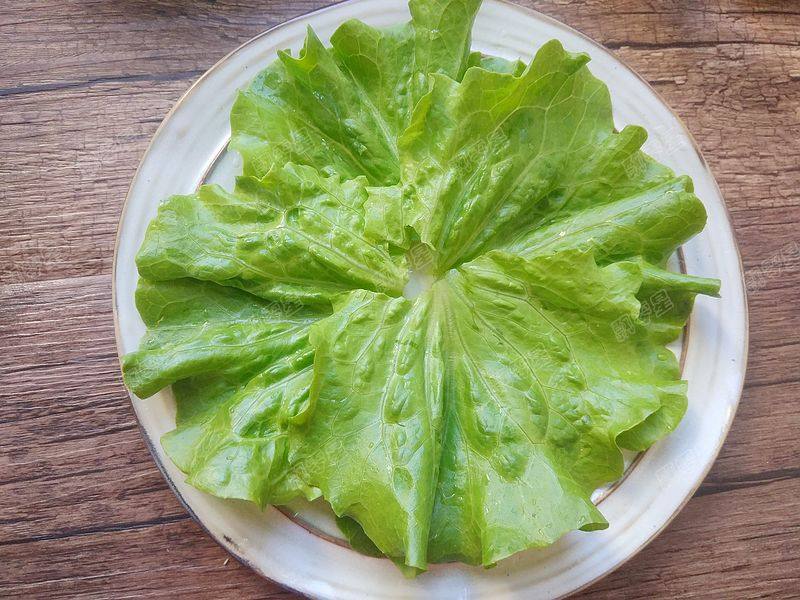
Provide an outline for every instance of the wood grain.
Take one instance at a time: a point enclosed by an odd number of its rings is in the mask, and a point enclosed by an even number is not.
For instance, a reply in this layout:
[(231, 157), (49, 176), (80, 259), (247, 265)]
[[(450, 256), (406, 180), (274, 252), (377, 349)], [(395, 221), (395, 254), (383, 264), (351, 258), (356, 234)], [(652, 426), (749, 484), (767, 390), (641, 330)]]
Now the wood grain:
[[(143, 444), (119, 374), (113, 334), (110, 272), (115, 231), (126, 189), (152, 134), (172, 104), (198, 76), (234, 47), (274, 24), (327, 3), (322, 1), (188, 0), (22, 0), (0, 4), (0, 437), (0, 596), (25, 598), (108, 597), (289, 598), (294, 595), (262, 580), (232, 559), (191, 520), (165, 484)], [(747, 383), (740, 409), (722, 454), (693, 500), (658, 539), (621, 569), (581, 594), (580, 598), (718, 598), (797, 597), (800, 586), (800, 368), (800, 316), (796, 291), (800, 281), (799, 257), (788, 252), (800, 239), (800, 3), (777, 0), (543, 0), (520, 2), (568, 23), (609, 47), (647, 79), (687, 123), (704, 152), (728, 202), (750, 280), (751, 347)]]

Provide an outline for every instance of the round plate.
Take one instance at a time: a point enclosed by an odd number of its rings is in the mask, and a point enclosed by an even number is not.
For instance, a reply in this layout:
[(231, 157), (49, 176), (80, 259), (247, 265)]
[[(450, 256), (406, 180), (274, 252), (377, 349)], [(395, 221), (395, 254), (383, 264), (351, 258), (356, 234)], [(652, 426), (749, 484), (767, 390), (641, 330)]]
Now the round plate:
[[(587, 52), (591, 57), (590, 70), (610, 87), (617, 129), (629, 124), (643, 125), (651, 135), (644, 150), (677, 172), (690, 175), (709, 215), (707, 228), (682, 248), (686, 272), (722, 280), (722, 299), (698, 297), (683, 352), (684, 376), (689, 382), (689, 410), (678, 429), (641, 456), (621, 483), (603, 499), (602, 510), (611, 527), (601, 532), (572, 532), (547, 549), (523, 552), (488, 570), (459, 564), (432, 565), (430, 571), (413, 580), (405, 579), (389, 560), (365, 557), (294, 522), (276, 509), (261, 511), (248, 503), (220, 500), (191, 488), (163, 452), (158, 439), (174, 427), (174, 402), (168, 390), (145, 401), (133, 398), (133, 405), (153, 456), (176, 494), (195, 518), (228, 551), (263, 576), (307, 595), (326, 598), (551, 598), (567, 595), (602, 577), (636, 554), (668, 524), (697, 489), (718, 453), (733, 418), (743, 385), (747, 344), (747, 310), (740, 259), (725, 205), (712, 175), (686, 128), (647, 84), (608, 51), (576, 31), (541, 14), (502, 2), (489, 0), (480, 10), (473, 36), (473, 48), (499, 56), (529, 60), (543, 42), (557, 37), (568, 50)], [(170, 195), (190, 193), (206, 180), (230, 184), (239, 167), (236, 155), (226, 152), (230, 132), (228, 118), (237, 90), (243, 87), (284, 48), (300, 49), (308, 24), (325, 40), (340, 23), (355, 17), (375, 26), (389, 26), (409, 19), (405, 0), (350, 0), (289, 21), (249, 41), (209, 70), (179, 101), (157, 131), (131, 185), (119, 227), (114, 268), (114, 307), (119, 355), (135, 350), (145, 329), (133, 303), (137, 277), (134, 257), (160, 201)], [(326, 531), (325, 519), (304, 508), (303, 519)]]

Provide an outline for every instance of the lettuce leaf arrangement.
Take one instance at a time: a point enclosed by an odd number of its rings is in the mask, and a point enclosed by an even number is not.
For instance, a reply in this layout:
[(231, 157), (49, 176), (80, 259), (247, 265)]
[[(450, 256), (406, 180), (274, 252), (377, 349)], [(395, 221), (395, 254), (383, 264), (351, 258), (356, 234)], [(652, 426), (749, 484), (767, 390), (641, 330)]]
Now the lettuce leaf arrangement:
[(668, 344), (681, 333), (696, 294), (717, 295), (719, 282), (669, 272), (664, 264), (678, 246), (702, 230), (707, 216), (689, 181), (640, 152), (647, 133), (637, 126), (615, 131), (608, 89), (587, 70), (588, 55), (568, 53), (555, 39), (543, 46), (529, 65), (470, 52), (470, 33), (480, 0), (410, 0), (411, 23), (380, 31), (355, 20), (341, 25), (326, 48), (311, 30), (297, 57), (285, 51), (240, 94), (231, 114), (232, 146), (243, 158), (243, 172), (232, 192), (213, 185), (163, 201), (137, 257), (137, 305), (148, 330), (139, 350), (123, 357), (124, 381), (142, 398), (171, 385), (177, 401), (177, 428), (163, 439), (164, 448), (193, 486), (219, 497), (282, 505), (297, 497), (326, 499), (356, 549), (389, 557), (409, 572), (424, 570), (429, 563), (455, 560), (487, 566), (524, 549), (549, 545), (571, 529), (592, 530), (608, 526), (589, 496), (624, 471), (621, 449), (644, 450), (675, 428), (686, 409), (686, 388)]

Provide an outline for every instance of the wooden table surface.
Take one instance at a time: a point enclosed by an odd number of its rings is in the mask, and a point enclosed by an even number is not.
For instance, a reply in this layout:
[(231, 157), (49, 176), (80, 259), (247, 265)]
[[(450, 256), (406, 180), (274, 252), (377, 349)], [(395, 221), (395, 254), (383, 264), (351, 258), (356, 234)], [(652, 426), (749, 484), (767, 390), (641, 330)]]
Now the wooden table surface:
[[(167, 487), (142, 440), (118, 371), (111, 310), (111, 267), (116, 228), (127, 187), (155, 129), (175, 101), (211, 65), (242, 42), (285, 19), (328, 4), (321, 0), (4, 0), (0, 12), (0, 597), (107, 597), (288, 598), (294, 595), (260, 579), (225, 553), (194, 523)], [(800, 3), (781, 0), (543, 0), (522, 2), (579, 29), (610, 48), (652, 84), (684, 120), (697, 139), (728, 201), (750, 284), (751, 344), (746, 388), (730, 436), (706, 481), (676, 520), (639, 556), (579, 596), (587, 598), (705, 598), (798, 597), (800, 586), (800, 374), (800, 311), (797, 298), (800, 207)]]

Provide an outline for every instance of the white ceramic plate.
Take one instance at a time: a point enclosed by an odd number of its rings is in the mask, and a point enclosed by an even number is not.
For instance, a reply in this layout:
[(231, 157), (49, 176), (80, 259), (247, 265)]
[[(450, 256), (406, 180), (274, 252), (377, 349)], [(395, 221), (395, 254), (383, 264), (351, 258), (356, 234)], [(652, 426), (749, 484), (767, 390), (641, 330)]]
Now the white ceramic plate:
[[(734, 415), (744, 379), (747, 343), (747, 313), (741, 263), (723, 199), (711, 173), (689, 133), (656, 93), (638, 76), (606, 50), (574, 30), (543, 15), (504, 2), (488, 0), (479, 14), (473, 36), (473, 48), (496, 55), (528, 60), (543, 42), (557, 37), (568, 50), (587, 52), (591, 57), (590, 70), (610, 87), (617, 128), (630, 124), (643, 125), (651, 134), (644, 150), (679, 173), (690, 175), (709, 215), (708, 228), (683, 248), (684, 269), (691, 274), (722, 279), (722, 300), (699, 297), (683, 345), (684, 378), (689, 380), (689, 409), (682, 423), (674, 433), (638, 458), (621, 482), (603, 498), (601, 508), (611, 527), (598, 533), (572, 532), (550, 548), (520, 553), (489, 570), (457, 564), (437, 565), (415, 580), (406, 580), (388, 560), (363, 557), (337, 541), (325, 513), (316, 507), (298, 506), (304, 527), (273, 508), (263, 512), (246, 503), (220, 500), (194, 490), (164, 454), (157, 440), (174, 427), (174, 402), (168, 390), (145, 401), (133, 398), (133, 405), (154, 458), (183, 504), (220, 544), (263, 576), (310, 596), (329, 598), (555, 598), (567, 595), (604, 576), (637, 553), (663, 529), (689, 499), (716, 458)], [(190, 193), (207, 180), (230, 184), (240, 167), (236, 156), (225, 150), (230, 135), (228, 115), (238, 89), (242, 88), (284, 48), (300, 49), (308, 24), (325, 40), (345, 19), (358, 18), (379, 27), (408, 20), (405, 0), (350, 0), (290, 21), (252, 39), (208, 71), (179, 101), (159, 128), (132, 182), (119, 227), (114, 272), (114, 303), (119, 355), (135, 350), (145, 330), (133, 303), (137, 276), (134, 257), (160, 201), (170, 195)]]

